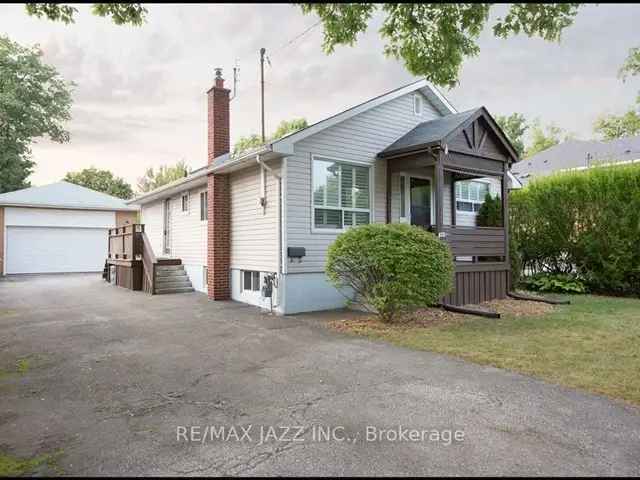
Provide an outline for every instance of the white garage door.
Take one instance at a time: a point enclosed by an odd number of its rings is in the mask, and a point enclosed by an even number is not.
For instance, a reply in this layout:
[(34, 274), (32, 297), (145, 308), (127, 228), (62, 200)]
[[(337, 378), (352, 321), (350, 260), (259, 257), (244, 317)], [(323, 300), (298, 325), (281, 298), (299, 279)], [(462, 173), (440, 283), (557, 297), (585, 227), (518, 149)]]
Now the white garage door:
[(70, 272), (89, 272), (102, 271), (107, 254), (108, 230), (99, 228), (78, 228), (38, 227), (22, 227), (12, 226), (7, 228), (6, 273), (47, 273)]

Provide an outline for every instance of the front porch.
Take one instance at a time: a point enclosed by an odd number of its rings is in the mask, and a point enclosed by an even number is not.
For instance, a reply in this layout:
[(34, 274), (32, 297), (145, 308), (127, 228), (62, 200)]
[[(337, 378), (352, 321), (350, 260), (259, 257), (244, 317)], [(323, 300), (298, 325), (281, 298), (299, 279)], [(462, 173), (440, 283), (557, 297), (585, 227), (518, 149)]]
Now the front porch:
[[(454, 115), (422, 124), (378, 155), (386, 164), (386, 223), (402, 222), (421, 226), (433, 232), (450, 245), (455, 261), (454, 289), (443, 299), (443, 303), (454, 305), (476, 304), (493, 299), (506, 297), (510, 287), (509, 243), (508, 238), (508, 165), (518, 157), (487, 111), (482, 108), (477, 110)], [(500, 199), (501, 209), (500, 221), (493, 225), (478, 225), (478, 211), (487, 193)]]

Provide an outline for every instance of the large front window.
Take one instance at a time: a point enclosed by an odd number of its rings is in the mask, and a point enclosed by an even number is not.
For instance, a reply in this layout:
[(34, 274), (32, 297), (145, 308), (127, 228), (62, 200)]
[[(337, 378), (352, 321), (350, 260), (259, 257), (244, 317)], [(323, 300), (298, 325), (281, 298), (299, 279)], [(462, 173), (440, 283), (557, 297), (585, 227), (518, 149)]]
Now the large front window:
[(340, 230), (347, 227), (370, 223), (370, 178), (369, 167), (353, 165), (319, 157), (314, 157), (313, 162), (313, 224), (316, 229), (335, 229)]
[(465, 180), (455, 182), (456, 202), (456, 207), (457, 211), (471, 213), (478, 212), (485, 199), (486, 194), (489, 192), (489, 184), (483, 182)]

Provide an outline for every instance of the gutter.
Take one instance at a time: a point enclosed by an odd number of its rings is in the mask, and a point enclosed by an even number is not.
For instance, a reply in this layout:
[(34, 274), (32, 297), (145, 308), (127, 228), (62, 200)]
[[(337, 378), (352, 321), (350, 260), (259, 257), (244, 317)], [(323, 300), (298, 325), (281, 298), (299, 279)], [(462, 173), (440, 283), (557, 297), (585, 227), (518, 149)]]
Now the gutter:
[[(84, 206), (80, 205), (76, 206), (49, 204), (38, 204), (16, 203), (0, 203), (0, 207), (29, 208), (54, 209), (69, 210), (80, 210), (103, 211), (112, 212), (110, 211), (133, 212), (140, 210), (137, 206), (133, 205), (129, 207), (110, 207), (88, 206)], [(132, 200), (126, 202), (128, 206), (133, 200)]]
[(144, 194), (127, 201), (127, 205), (134, 204), (138, 204), (149, 203), (149, 202), (163, 197), (163, 194), (166, 194), (174, 189), (174, 188), (181, 187), (191, 182), (207, 176), (208, 172), (208, 168), (203, 168), (198, 170), (193, 174), (170, 183)]

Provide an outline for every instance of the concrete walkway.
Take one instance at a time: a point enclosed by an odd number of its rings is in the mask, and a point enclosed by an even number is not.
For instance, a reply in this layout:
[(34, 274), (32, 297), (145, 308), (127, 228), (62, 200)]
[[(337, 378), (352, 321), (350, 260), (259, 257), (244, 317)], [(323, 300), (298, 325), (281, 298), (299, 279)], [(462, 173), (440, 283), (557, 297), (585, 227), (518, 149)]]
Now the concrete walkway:
[[(261, 314), (254, 308), (231, 302), (215, 303), (198, 293), (152, 296), (107, 285), (96, 275), (14, 277), (0, 281), (0, 394), (0, 453), (23, 457), (58, 452), (57, 470), (72, 475), (225, 475), (640, 475), (640, 410), (593, 395), (567, 389), (501, 370), (475, 365), (440, 355), (411, 351), (332, 333), (321, 326), (323, 315), (276, 317)], [(414, 442), (407, 431), (398, 440), (398, 429), (417, 429)], [(457, 432), (459, 440), (448, 442), (448, 432)]]

